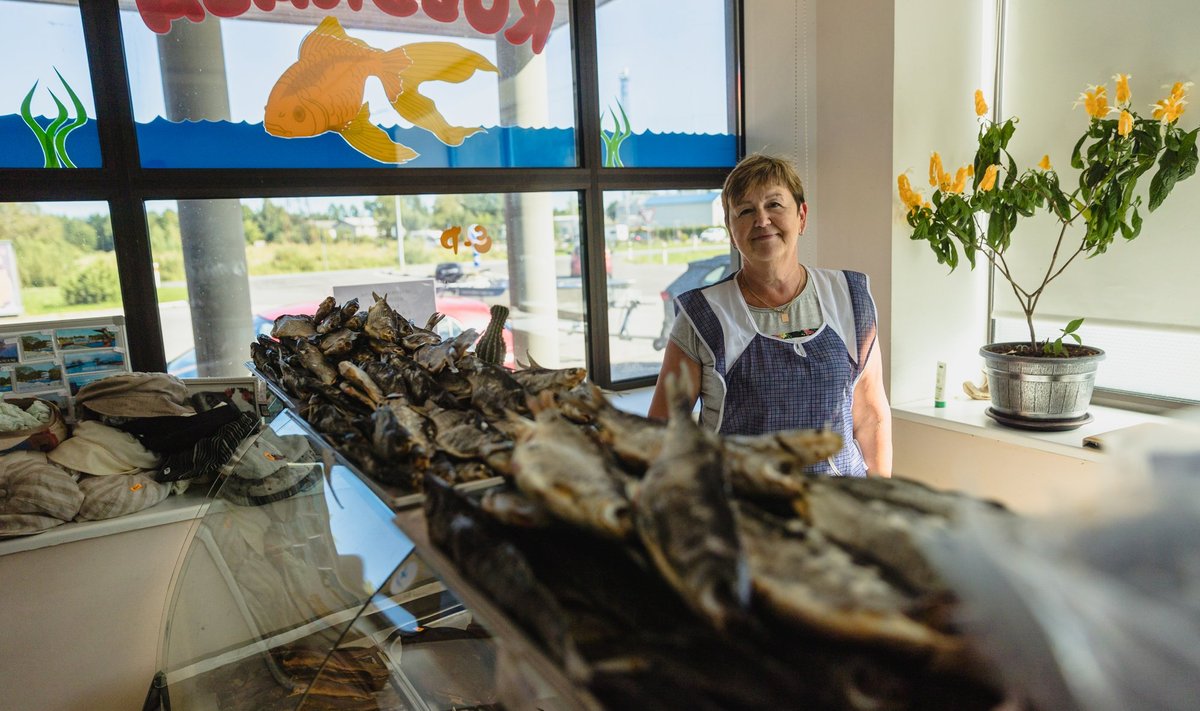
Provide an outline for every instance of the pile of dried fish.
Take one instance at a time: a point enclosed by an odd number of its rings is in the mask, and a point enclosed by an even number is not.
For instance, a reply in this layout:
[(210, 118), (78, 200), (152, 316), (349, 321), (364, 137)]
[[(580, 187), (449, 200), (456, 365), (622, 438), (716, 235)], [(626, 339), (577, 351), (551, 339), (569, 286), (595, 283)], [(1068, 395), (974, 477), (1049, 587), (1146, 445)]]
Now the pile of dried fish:
[(339, 305), (332, 296), (323, 300), (314, 315), (283, 315), (275, 320), (270, 337), (260, 336), (250, 349), (255, 367), (289, 393), (305, 419), (365, 474), (402, 492), (419, 491), (427, 470), (452, 483), (485, 479), (510, 472), (513, 437), (506, 427), (511, 413), (528, 415), (527, 398), (543, 391), (566, 391), (582, 382), (587, 372), (581, 368), (551, 369), (536, 367), (516, 373), (477, 357), (470, 350), (480, 334), (471, 328), (450, 339), (442, 339), (435, 330), (443, 315), (436, 313), (421, 327), (398, 313), (378, 295), (365, 311), (354, 298)]
[(619, 410), (588, 385), (530, 399), (530, 418), (510, 414), (508, 429), (516, 438), (507, 485), (468, 495), (430, 482), (425, 510), (431, 539), (607, 705), (620, 708), (992, 709), (1002, 700), (987, 671), (972, 654), (954, 620), (957, 600), (922, 554), (916, 540), (925, 531), (951, 529), (964, 507), (995, 505), (902, 480), (835, 478), (804, 474), (803, 467), (835, 453), (842, 443), (824, 432), (785, 432), (755, 437), (720, 437), (699, 429), (680, 394), (687, 389), (669, 378), (672, 407), (670, 423), (657, 423)]
[[(446, 341), (436, 335), (437, 313), (421, 328), (377, 297), (367, 310), (327, 298), (314, 316), (282, 316), (251, 348), (257, 369), (290, 392), (305, 418), (368, 476), (404, 491), (424, 490), (429, 537), (572, 675), (613, 708), (992, 709), (1001, 699), (955, 625), (956, 598), (917, 546), (923, 531), (952, 529), (962, 507), (992, 505), (901, 480), (833, 478), (806, 474), (805, 467), (835, 454), (843, 443), (831, 432), (798, 431), (724, 438), (699, 429), (681, 395), (688, 387), (669, 378), (672, 418), (665, 424), (619, 410), (577, 369), (506, 369), (475, 357), (472, 329)], [(450, 485), (497, 476), (505, 480), (485, 491), (466, 494)]]

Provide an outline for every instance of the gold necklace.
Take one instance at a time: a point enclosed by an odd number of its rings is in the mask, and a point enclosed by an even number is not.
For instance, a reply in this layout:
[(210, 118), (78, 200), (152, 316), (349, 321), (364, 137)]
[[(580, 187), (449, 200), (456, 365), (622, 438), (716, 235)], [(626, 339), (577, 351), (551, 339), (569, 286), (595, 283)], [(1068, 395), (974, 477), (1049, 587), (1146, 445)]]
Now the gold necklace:
[(740, 285), (766, 308), (776, 312), (779, 316), (781, 322), (785, 324), (789, 323), (790, 318), (787, 312), (791, 304), (799, 295), (803, 287), (804, 279), (798, 281), (797, 287), (792, 296), (779, 306), (770, 306), (768, 302), (751, 289), (747, 280), (743, 278), (743, 272), (739, 271), (737, 278)]

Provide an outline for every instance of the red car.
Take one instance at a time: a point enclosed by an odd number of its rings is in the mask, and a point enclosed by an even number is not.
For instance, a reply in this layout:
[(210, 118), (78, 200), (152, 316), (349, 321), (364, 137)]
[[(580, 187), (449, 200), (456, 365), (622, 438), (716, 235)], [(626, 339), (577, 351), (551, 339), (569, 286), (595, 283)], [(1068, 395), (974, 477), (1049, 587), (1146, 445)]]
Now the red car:
[[(438, 323), (437, 332), (444, 338), (451, 338), (472, 327), (482, 336), (491, 318), (490, 307), (482, 301), (450, 294), (438, 294), (435, 299), (435, 309), (446, 316)], [(284, 314), (314, 314), (319, 302), (308, 302), (269, 309), (253, 316), (255, 333), (269, 335), (275, 319)], [(191, 378), (199, 376), (193, 348), (168, 362), (167, 372), (181, 378)], [(506, 324), (502, 337), (506, 348), (505, 367), (512, 369), (515, 363), (511, 325)]]

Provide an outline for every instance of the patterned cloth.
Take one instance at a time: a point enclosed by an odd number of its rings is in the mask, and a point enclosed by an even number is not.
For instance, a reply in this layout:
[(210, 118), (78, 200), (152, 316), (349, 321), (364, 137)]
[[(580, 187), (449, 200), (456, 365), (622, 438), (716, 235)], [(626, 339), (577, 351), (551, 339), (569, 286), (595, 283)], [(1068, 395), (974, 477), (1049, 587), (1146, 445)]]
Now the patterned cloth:
[(701, 423), (724, 434), (751, 434), (799, 428), (830, 428), (842, 436), (847, 445), (829, 461), (813, 466), (813, 472), (865, 476), (867, 468), (862, 453), (853, 438), (853, 391), (875, 339), (876, 317), (867, 277), (862, 273), (808, 268), (810, 284), (815, 288), (825, 323), (811, 335), (787, 339), (759, 333), (733, 276), (709, 287), (686, 292), (678, 298), (681, 313), (690, 321), (711, 356), (711, 372), (705, 372), (706, 379), (719, 381), (723, 396), (702, 404)]
[(158, 482), (168, 482), (212, 476), (228, 462), (241, 443), (259, 429), (262, 420), (256, 413), (242, 412), (234, 419), (222, 425), (211, 435), (200, 440), (190, 449), (169, 454), (163, 461), (161, 468), (155, 477)]

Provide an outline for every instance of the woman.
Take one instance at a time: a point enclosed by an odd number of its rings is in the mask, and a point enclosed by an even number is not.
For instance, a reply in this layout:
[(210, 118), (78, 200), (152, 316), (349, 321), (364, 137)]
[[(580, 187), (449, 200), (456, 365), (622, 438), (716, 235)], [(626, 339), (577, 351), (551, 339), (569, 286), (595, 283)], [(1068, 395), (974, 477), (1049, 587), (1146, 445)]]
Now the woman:
[(798, 263), (798, 241), (806, 226), (807, 208), (800, 179), (789, 161), (756, 153), (743, 159), (727, 177), (722, 193), (726, 227), (742, 259), (742, 270), (719, 283), (680, 294), (676, 319), (649, 412), (651, 418), (666, 419), (665, 373), (687, 370), (692, 384), (691, 402), (701, 398), (701, 425), (724, 434), (754, 434), (789, 429), (830, 427), (843, 436), (846, 446), (836, 455), (811, 471), (854, 476), (891, 476), (891, 417), (883, 382), (875, 310), (866, 275), (856, 272), (811, 268)]

